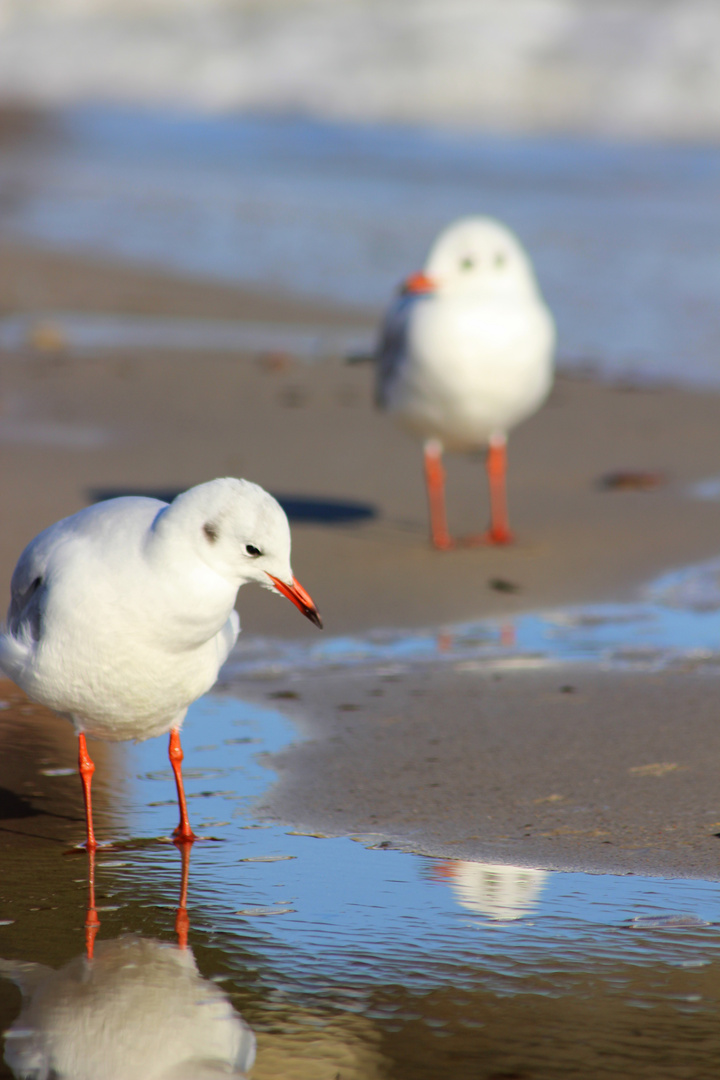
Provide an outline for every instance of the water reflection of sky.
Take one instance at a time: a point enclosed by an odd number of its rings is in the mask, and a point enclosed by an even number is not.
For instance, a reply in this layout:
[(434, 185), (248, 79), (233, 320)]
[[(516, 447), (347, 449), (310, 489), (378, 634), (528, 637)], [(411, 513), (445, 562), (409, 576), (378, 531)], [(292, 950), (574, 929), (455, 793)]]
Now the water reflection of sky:
[[(693, 1075), (712, 1075), (717, 1062), (717, 974), (720, 969), (720, 882), (560, 872), (420, 857), (383, 847), (383, 839), (298, 835), (291, 827), (254, 820), (254, 804), (274, 778), (262, 759), (300, 736), (279, 708), (211, 694), (191, 707), (184, 731), (186, 789), (193, 826), (201, 838), (191, 850), (188, 904), (190, 942), (202, 978), (218, 982), (229, 1003), (259, 1037), (255, 1078), (350, 1076), (359, 1080), (397, 1074), (417, 1080), (439, 1075), (458, 1075), (488, 1052), (498, 1075), (507, 1075), (515, 1053), (534, 1076), (580, 1075), (579, 1046), (589, 1075), (630, 1076), (647, 1061), (676, 1055)], [(331, 668), (361, 661), (380, 669), (431, 659), (465, 664), (529, 663), (541, 650), (548, 664), (575, 658), (602, 660), (638, 642), (659, 650), (665, 663), (696, 655), (699, 641), (711, 646), (718, 617), (717, 563), (655, 582), (642, 604), (521, 617), (512, 626), (492, 623), (411, 636), (412, 646), (395, 647), (393, 635), (331, 643)], [(178, 902), (181, 857), (166, 838), (177, 821), (175, 790), (163, 740), (152, 740), (123, 749), (123, 776), (110, 796), (113, 812), (123, 810), (118, 846), (97, 853), (98, 951), (122, 949), (123, 932), (170, 941)], [(261, 658), (235, 660), (248, 680), (278, 666), (278, 656)], [(294, 645), (281, 663), (324, 665)], [(74, 862), (79, 926), (84, 855)], [(7, 945), (13, 941), (13, 925), (2, 928)], [(593, 1033), (578, 1044), (580, 1030)]]
[[(502, 883), (504, 913), (488, 885), (493, 873), (472, 881), (459, 862), (421, 859), (343, 839), (300, 836), (281, 826), (253, 827), (252, 805), (273, 777), (258, 761), (259, 754), (276, 752), (299, 736), (279, 710), (215, 696), (192, 708), (187, 733), (191, 807), (199, 828), (225, 841), (196, 845), (195, 869), (224, 910), (223, 923), (262, 922), (261, 933), (310, 955), (331, 945), (340, 957), (348, 949), (416, 949), (463, 951), (469, 942), (493, 953), (514, 946), (582, 939), (612, 953), (619, 943), (607, 940), (607, 927), (682, 934), (682, 921), (713, 924), (718, 918), (719, 885), (713, 882), (652, 880), (629, 876), (547, 873), (529, 885), (520, 868)], [(374, 633), (362, 638), (329, 639), (324, 645), (291, 643), (262, 656), (262, 643), (239, 653), (230, 669), (231, 680), (306, 666), (329, 669), (361, 663), (383, 668), (430, 661), (455, 664), (460, 670), (473, 665), (559, 664), (575, 661), (647, 666), (720, 662), (720, 564), (713, 562), (660, 578), (647, 589), (642, 602), (521, 616), (509, 623), (491, 622), (410, 634)], [(138, 745), (129, 828), (145, 836), (167, 831), (174, 798), (169, 769), (156, 770), (157, 749), (150, 743)], [(257, 915), (232, 915), (255, 910)]]
[[(565, 963), (578, 943), (598, 958), (653, 947), (659, 934), (669, 962), (679, 962), (688, 928), (715, 947), (720, 907), (720, 883), (571, 873), (540, 874), (529, 892), (522, 868), (514, 868), (504, 886), (504, 908), (499, 912), (492, 887), (478, 880), (463, 892), (457, 885), (467, 864), (422, 858), (346, 839), (302, 836), (283, 826), (256, 826), (251, 807), (273, 776), (256, 761), (258, 753), (275, 752), (298, 735), (279, 711), (227, 698), (208, 698), (193, 706), (186, 727), (187, 784), (193, 824), (199, 834), (216, 838), (199, 842), (192, 852), (190, 907), (192, 925), (237, 936), (258, 950), (270, 949), (274, 965), (285, 957), (295, 979), (299, 962), (303, 973), (339, 979), (351, 955), (364, 957), (360, 981), (386, 980), (389, 964), (403, 967), (403, 980), (423, 984), (446, 978), (443, 964), (483, 958), (497, 974), (508, 975), (527, 959), (523, 950), (550, 949)], [(175, 820), (174, 791), (169, 768), (157, 769), (161, 747), (151, 740), (131, 750), (127, 828), (133, 836), (167, 835)], [(156, 850), (100, 857), (99, 876), (104, 864), (124, 889), (153, 878), (159, 857)], [(423, 955), (430, 963), (414, 967)]]
[(720, 562), (714, 561), (665, 575), (646, 589), (636, 603), (605, 604), (518, 615), (513, 617), (416, 630), (382, 630), (356, 636), (330, 637), (308, 643), (254, 640), (240, 643), (225, 669), (229, 677), (269, 674), (302, 669), (330, 670), (347, 666), (372, 664), (385, 666), (432, 662), (451, 664), (467, 670), (492, 664), (509, 668), (550, 666), (572, 662), (587, 662), (620, 667), (661, 668), (677, 665), (720, 666)]

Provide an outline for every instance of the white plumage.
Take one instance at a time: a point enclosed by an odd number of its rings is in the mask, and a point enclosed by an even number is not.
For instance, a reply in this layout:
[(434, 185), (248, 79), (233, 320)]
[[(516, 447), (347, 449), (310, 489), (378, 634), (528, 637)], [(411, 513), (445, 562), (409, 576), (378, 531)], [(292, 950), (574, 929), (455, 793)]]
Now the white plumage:
[(177, 496), (171, 504), (144, 497), (121, 497), (89, 507), (47, 528), (30, 543), (21, 556), (12, 578), (12, 597), (5, 631), (0, 637), (0, 667), (33, 699), (70, 718), (81, 740), (81, 772), (85, 732), (106, 740), (143, 739), (171, 731), (176, 736), (189, 705), (211, 688), (239, 632), (239, 619), (233, 609), (239, 587), (253, 581), (287, 596), (317, 625), (321, 625), (314, 603), (293, 576), (290, 564), (290, 532), (286, 515), (276, 500), (259, 486), (244, 480), (225, 478), (204, 483)]
[(412, 277), (386, 314), (378, 352), (377, 401), (410, 431), (426, 440), (426, 465), (433, 537), (437, 547), (452, 546), (445, 522), (441, 451), (465, 451), (489, 446), (493, 511), (491, 529), (485, 539), (506, 543), (510, 538), (504, 506), (504, 448), (507, 432), (541, 406), (551, 387), (555, 338), (554, 322), (540, 294), (530, 263), (518, 239), (500, 223), (486, 217), (468, 217), (457, 221), (441, 233), (430, 250), (423, 272)]

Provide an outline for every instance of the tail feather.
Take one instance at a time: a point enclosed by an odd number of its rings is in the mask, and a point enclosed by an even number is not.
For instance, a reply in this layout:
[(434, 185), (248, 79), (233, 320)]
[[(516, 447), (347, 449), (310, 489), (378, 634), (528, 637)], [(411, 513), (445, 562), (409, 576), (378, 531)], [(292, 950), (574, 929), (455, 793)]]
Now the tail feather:
[(35, 643), (30, 634), (25, 632), (25, 628), (21, 626), (15, 635), (7, 629), (0, 634), (0, 671), (22, 686), (23, 674), (32, 655)]

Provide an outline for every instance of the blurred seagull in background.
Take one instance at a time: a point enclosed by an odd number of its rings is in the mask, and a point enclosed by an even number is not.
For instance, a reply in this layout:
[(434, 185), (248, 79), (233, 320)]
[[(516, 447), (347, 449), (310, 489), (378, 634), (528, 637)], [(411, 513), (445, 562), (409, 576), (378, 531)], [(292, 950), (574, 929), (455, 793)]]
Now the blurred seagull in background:
[(92, 821), (91, 780), (95, 768), (87, 752), (86, 734), (108, 740), (140, 740), (170, 732), (169, 754), (177, 786), (181, 822), (174, 834), (177, 842), (193, 842), (182, 782), (180, 728), (189, 705), (211, 688), (241, 629), (234, 605), (240, 586), (253, 581), (290, 599), (317, 627), (323, 626), (312, 599), (293, 576), (290, 561), (291, 539), (287, 517), (277, 501), (258, 485), (235, 478), (221, 478), (193, 487), (168, 504), (156, 499), (132, 496), (112, 499), (87, 508), (45, 529), (24, 549), (13, 575), (7, 624), (0, 638), (0, 667), (32, 699), (71, 719), (79, 739), (79, 765), (85, 798), (88, 851), (97, 848)]
[(410, 277), (386, 314), (377, 353), (377, 402), (409, 430), (424, 439), (424, 457), (432, 542), (439, 550), (455, 546), (447, 526), (442, 450), (463, 452), (487, 447), (487, 469), (490, 491), (491, 515), (489, 531), (463, 542), (505, 544), (512, 541), (507, 512), (506, 483), (506, 432), (540, 408), (552, 385), (555, 332), (553, 319), (541, 296), (528, 256), (511, 230), (488, 217), (467, 217), (454, 222), (439, 235), (430, 251), (423, 271)]

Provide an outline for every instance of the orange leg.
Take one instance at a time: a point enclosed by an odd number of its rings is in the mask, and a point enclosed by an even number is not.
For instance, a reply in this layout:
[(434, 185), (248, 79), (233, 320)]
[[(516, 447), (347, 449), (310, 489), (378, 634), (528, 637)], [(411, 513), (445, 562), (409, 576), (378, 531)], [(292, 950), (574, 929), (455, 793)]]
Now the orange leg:
[(486, 465), (490, 491), (491, 518), (490, 527), (486, 538), (489, 543), (502, 545), (512, 543), (513, 537), (509, 527), (507, 504), (506, 481), (506, 443), (504, 438), (500, 439), (490, 440)]
[(89, 850), (88, 906), (85, 925), (86, 949), (88, 961), (93, 959), (95, 938), (100, 927), (100, 922), (97, 914), (95, 896), (95, 848)]
[(440, 443), (433, 439), (426, 442), (424, 448), (424, 460), (425, 476), (429, 507), (431, 535), (431, 542), (436, 549), (447, 550), (454, 545), (448, 531), (445, 502), (445, 474), (442, 462), (442, 448)]
[(81, 777), (85, 804), (87, 839), (86, 845), (88, 852), (94, 852), (97, 847), (93, 825), (91, 795), (91, 781), (95, 770), (95, 766), (88, 753), (85, 735), (81, 732), (78, 737), (79, 749), (79, 769)]
[(176, 843), (182, 844), (194, 842), (196, 838), (190, 825), (182, 777), (181, 765), (184, 758), (180, 740), (179, 729), (173, 728), (170, 733), (169, 748), (169, 756), (175, 778), (180, 815), (180, 823), (173, 833)]
[(182, 949), (186, 949), (189, 927), (189, 919), (187, 911), (187, 900), (189, 877), (189, 867), (191, 844), (186, 842), (178, 844), (181, 852), (182, 867), (180, 897), (176, 916), (175, 929), (178, 941), (178, 946)]

